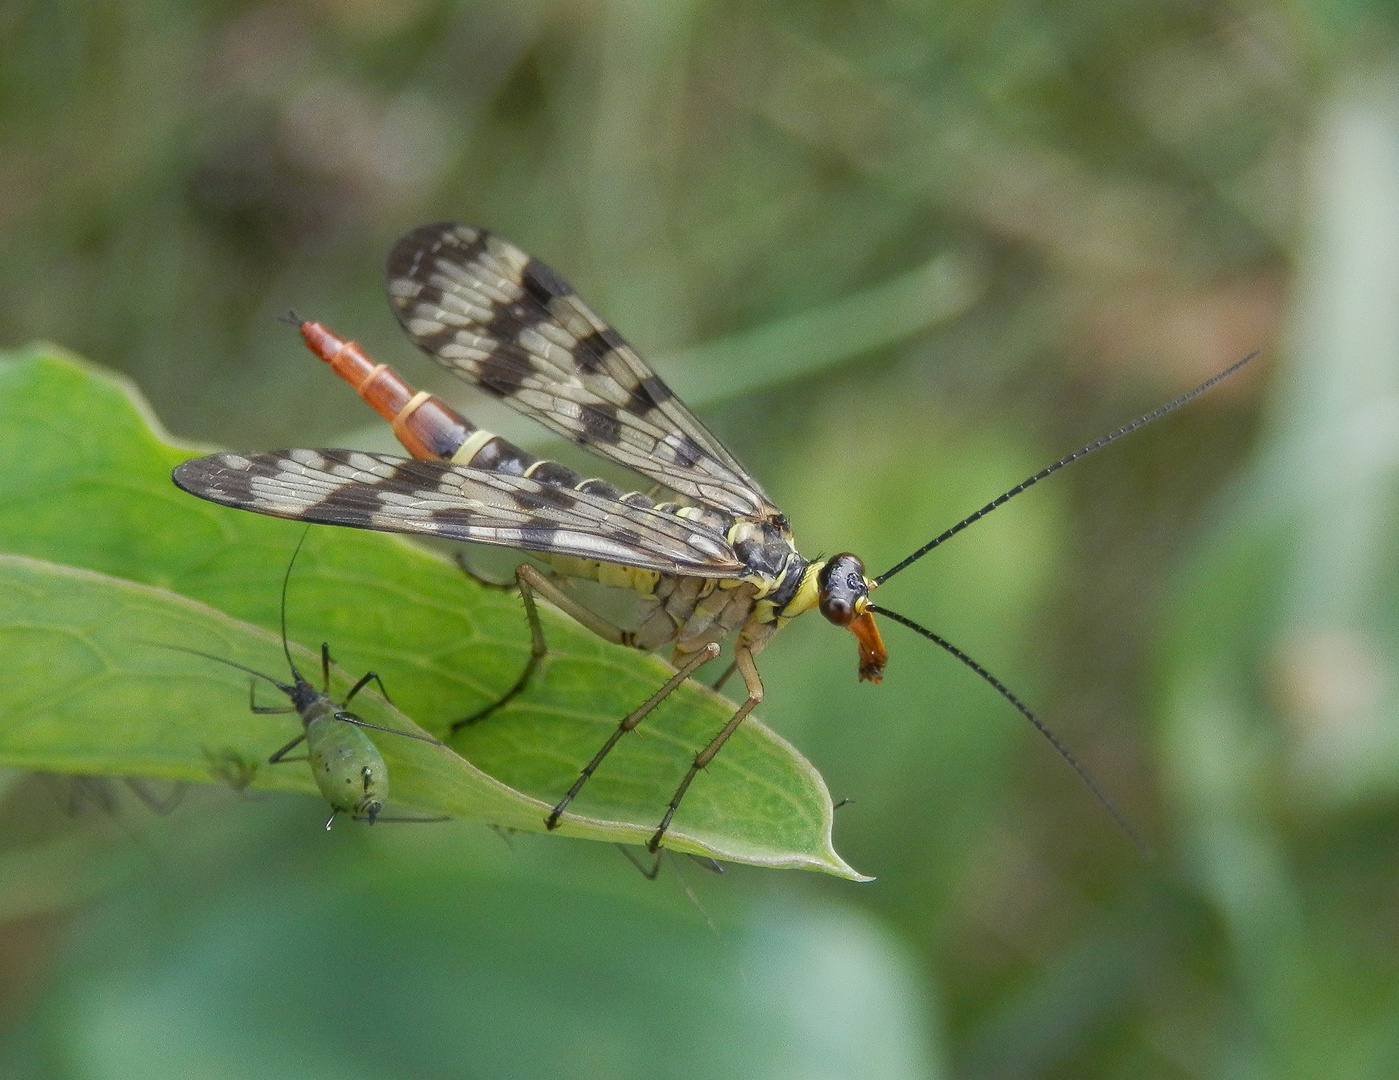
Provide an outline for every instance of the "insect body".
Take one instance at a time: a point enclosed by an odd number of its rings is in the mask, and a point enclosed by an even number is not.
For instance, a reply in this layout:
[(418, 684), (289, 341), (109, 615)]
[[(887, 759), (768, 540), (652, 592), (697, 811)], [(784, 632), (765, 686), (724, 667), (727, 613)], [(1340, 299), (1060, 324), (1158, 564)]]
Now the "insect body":
[[(374, 725), (346, 709), (350, 701), (370, 683), (376, 683), (385, 700), (389, 699), (379, 675), (368, 671), (338, 703), (329, 694), (331, 659), (327, 642), (321, 646), (322, 689), (318, 689), (300, 673), (291, 657), (286, 634), (286, 592), (291, 570), (300, 547), (300, 542), (284, 577), (282, 592), (282, 644), (293, 682), (286, 683), (236, 662), (182, 646), (167, 647), (201, 656), (243, 671), (254, 677), (249, 686), (249, 707), (255, 714), (298, 714), (304, 730), (268, 758), (269, 765), (297, 759), (285, 756), (304, 742), (314, 781), (333, 810), (325, 825), (328, 831), (340, 812), (372, 825), (379, 817), (388, 796), (388, 771), (381, 754), (364, 730), (371, 729), (441, 745), (438, 740), (422, 734)], [(259, 706), (256, 700), (256, 679), (267, 681), (288, 697), (289, 706)]]
[(532, 597), (542, 596), (607, 640), (649, 651), (670, 645), (677, 675), (622, 721), (546, 820), (551, 828), (614, 744), (730, 638), (747, 697), (712, 741), (696, 754), (649, 844), (655, 851), (689, 785), (764, 695), (755, 658), (782, 625), (813, 608), (857, 637), (860, 679), (880, 682), (887, 655), (873, 616), (884, 613), (944, 648), (987, 680), (1043, 732), (1110, 810), (1110, 804), (1070, 754), (1016, 697), (967, 655), (911, 620), (872, 604), (869, 593), (962, 529), (1063, 466), (1172, 410), (1237, 369), (1244, 360), (1188, 393), (1037, 473), (877, 577), (867, 577), (861, 560), (850, 552), (812, 561), (798, 553), (787, 518), (739, 463), (616, 332), (588, 308), (553, 270), (486, 230), (451, 223), (422, 226), (400, 239), (388, 257), (387, 284), (391, 304), (412, 340), (446, 367), (571, 440), (650, 479), (677, 496), (661, 502), (534, 456), (474, 425), (428, 394), (414, 392), (392, 372), (316, 323), (302, 324), (303, 337), (385, 417), (416, 460), (340, 450), (299, 450), (216, 455), (183, 463), (173, 473), (176, 484), (202, 498), (275, 516), (500, 545), (534, 553), (557, 574), (634, 590), (641, 598), (638, 629), (625, 631), (599, 618), (529, 563), (516, 570), (539, 657), (543, 640)]

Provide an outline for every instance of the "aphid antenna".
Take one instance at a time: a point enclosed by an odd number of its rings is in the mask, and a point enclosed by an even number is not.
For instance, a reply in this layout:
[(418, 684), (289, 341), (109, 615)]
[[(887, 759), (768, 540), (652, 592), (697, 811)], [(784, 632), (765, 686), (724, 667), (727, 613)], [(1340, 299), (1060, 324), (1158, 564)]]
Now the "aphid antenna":
[[(282, 583), (280, 601), (280, 623), (283, 651), (295, 680), (300, 683), (303, 679), (292, 659), (289, 648), (287, 630), (287, 599), (290, 575), (310, 529), (309, 523), (303, 530), (287, 566)], [(326, 668), (328, 668), (328, 653), (323, 650)], [(328, 670), (326, 676), (328, 681)]]
[(990, 685), (1022, 714), (1047, 741), (1083, 782), (1095, 798), (1144, 857), (1150, 858), (1154, 855), (1150, 847), (1085, 766), (1076, 757), (1054, 731), (1034, 714), (1022, 701), (988, 670), (955, 645), (912, 620), (889, 609), (870, 604), (870, 610), (905, 626), (928, 639), (964, 664)]
[(972, 524), (980, 520), (1016, 496), (1068, 465), (1167, 415), (1232, 375), (1256, 357), (1261, 350), (1255, 350), (1207, 380), (1176, 398), (1084, 446), (1036, 473), (1000, 495), (932, 540), (874, 579), (869, 587), (873, 590)]
[(290, 694), (294, 688), (267, 674), (237, 662), (201, 650), (188, 647), (158, 642), (150, 642), (156, 647), (197, 656), (223, 664), (262, 679), (266, 681), (284, 693)]

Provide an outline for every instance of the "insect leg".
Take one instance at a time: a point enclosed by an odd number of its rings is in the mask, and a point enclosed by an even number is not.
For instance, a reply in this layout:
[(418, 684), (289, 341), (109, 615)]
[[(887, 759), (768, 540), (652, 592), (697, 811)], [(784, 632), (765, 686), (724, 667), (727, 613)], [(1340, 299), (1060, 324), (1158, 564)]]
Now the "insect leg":
[[(641, 875), (648, 880), (653, 881), (658, 877), (665, 851), (655, 851), (652, 864), (648, 867), (632, 853), (629, 846), (618, 843), (616, 847)], [(691, 853), (686, 853), (691, 860), (712, 873), (721, 875), (725, 872), (722, 865), (712, 858)]]
[(384, 699), (393, 704), (379, 675), (373, 671), (369, 671), (355, 684), (347, 694), (343, 703), (347, 705), (363, 688), (371, 682), (377, 683), (380, 692)]
[(284, 758), (286, 754), (304, 741), (306, 737), (304, 733), (299, 735), (285, 745), (273, 754), (268, 760), (269, 765), (281, 762)]
[(631, 646), (635, 646), (634, 635), (615, 626), (581, 604), (530, 564), (523, 564), (517, 568), (517, 579), (523, 592), (526, 588), (539, 594), (583, 626), (610, 643)]
[(630, 851), (629, 846), (618, 843), (616, 847), (633, 866), (646, 880), (653, 881), (658, 877), (661, 868), (662, 852), (657, 852), (651, 865), (648, 867)]
[(716, 682), (710, 688), (718, 693), (737, 669), (737, 662), (735, 661), (728, 666)]
[(659, 848), (662, 838), (670, 824), (681, 800), (698, 772), (709, 764), (727, 740), (756, 705), (763, 701), (763, 686), (750, 649), (741, 643), (735, 647), (735, 663), (743, 679), (748, 692), (748, 697), (713, 740), (696, 757), (672, 798), (660, 824), (648, 843), (648, 849), (655, 853)]
[(500, 582), (489, 579), (475, 571), (467, 561), (464, 552), (456, 551), (453, 556), (454, 561), (462, 573), (474, 581), (477, 585), (488, 590), (506, 592), (514, 591), (517, 587), (517, 583), (509, 581)]
[(532, 677), (539, 663), (547, 652), (547, 645), (535, 602), (533, 592), (525, 576), (526, 569), (537, 574), (528, 564), (522, 564), (516, 571), (517, 584), (531, 634), (531, 654), (524, 669), (513, 686), (499, 699), (473, 714), (452, 723), (450, 731), (453, 735), (461, 728), (484, 720), (516, 697), (526, 686)]
[(266, 707), (257, 705), (255, 698), (256, 679), (250, 679), (249, 697), (250, 711), (260, 715), (270, 715), (291, 713), (296, 711), (294, 707), (289, 706), (275, 707)]
[[(644, 703), (621, 721), (617, 728), (581, 772), (578, 778), (562, 799), (545, 819), (546, 828), (555, 829), (563, 812), (623, 735), (632, 730), (663, 700), (668, 696), (700, 666), (718, 655), (720, 648), (717, 643), (712, 643), (691, 656), (663, 686)], [(736, 722), (731, 720), (722, 737), (716, 742), (721, 743)], [(751, 704), (740, 710), (739, 720), (752, 708)], [(679, 794), (672, 802), (678, 802)], [(657, 847), (651, 846), (653, 853)], [(688, 777), (684, 786), (688, 786)], [(666, 819), (668, 825), (669, 813)]]

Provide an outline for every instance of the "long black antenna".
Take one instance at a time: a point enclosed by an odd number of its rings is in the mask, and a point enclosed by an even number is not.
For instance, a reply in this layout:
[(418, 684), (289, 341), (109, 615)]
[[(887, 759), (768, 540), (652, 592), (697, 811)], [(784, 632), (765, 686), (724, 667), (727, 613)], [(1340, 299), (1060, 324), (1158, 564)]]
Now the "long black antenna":
[(197, 649), (157, 642), (152, 642), (157, 647), (182, 652), (211, 660), (245, 672), (251, 675), (265, 680), (283, 692), (290, 694), (293, 688), (266, 674), (234, 661)]
[(898, 622), (930, 640), (960, 661), (987, 682), (1018, 710), (1053, 747), (1060, 756), (1075, 772), (1145, 858), (1153, 856), (1151, 849), (1129, 822), (1126, 816), (1106, 794), (1092, 775), (1052, 730), (1000, 681), (985, 668), (963, 651), (945, 639), (910, 619), (888, 609), (871, 604), (868, 610)]
[(1108, 434), (1095, 440), (1016, 485), (946, 531), (873, 580), (872, 587), (877, 587), (958, 533), (1026, 490), (1069, 464), (1170, 413), (1236, 372), (1260, 353), (1256, 350), (1191, 390)]
[(299, 681), (303, 678), (293, 663), (289, 650), (286, 619), (288, 586), (291, 573), (299, 553), (310, 530), (310, 523), (304, 529), (286, 569), (281, 589), (280, 614), (281, 637), (285, 656), (294, 678)]

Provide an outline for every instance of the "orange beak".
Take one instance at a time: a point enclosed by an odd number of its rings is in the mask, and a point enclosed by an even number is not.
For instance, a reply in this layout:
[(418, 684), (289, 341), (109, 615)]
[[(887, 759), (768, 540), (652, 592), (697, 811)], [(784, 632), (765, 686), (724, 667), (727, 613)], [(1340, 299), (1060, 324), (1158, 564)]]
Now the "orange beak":
[(856, 637), (859, 645), (859, 680), (877, 683), (882, 680), (882, 672), (887, 660), (887, 652), (872, 613), (866, 612), (857, 617), (849, 624), (849, 628)]

